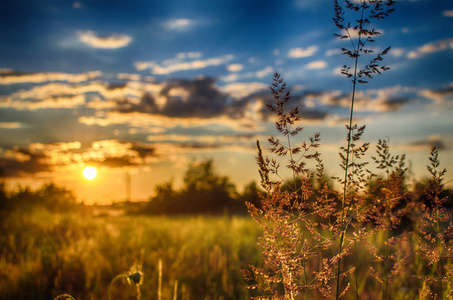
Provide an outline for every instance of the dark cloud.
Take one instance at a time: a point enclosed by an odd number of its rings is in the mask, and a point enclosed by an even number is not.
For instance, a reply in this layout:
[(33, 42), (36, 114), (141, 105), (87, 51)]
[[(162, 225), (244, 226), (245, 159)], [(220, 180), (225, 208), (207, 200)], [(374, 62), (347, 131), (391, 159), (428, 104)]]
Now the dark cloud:
[(439, 150), (447, 150), (447, 148), (441, 137), (437, 136), (436, 136), (428, 139), (416, 141), (409, 144), (409, 146), (416, 147), (423, 147), (430, 148), (435, 147)]
[(141, 165), (133, 160), (132, 157), (127, 156), (123, 156), (121, 157), (108, 157), (101, 161), (90, 161), (89, 163), (105, 166), (112, 168), (119, 168), (129, 166), (134, 166)]
[[(166, 103), (161, 112), (163, 114), (172, 117), (193, 117), (204, 118), (216, 116), (223, 114), (227, 106), (227, 96), (218, 89), (213, 78), (204, 77), (188, 80), (179, 80), (171, 82), (161, 91), (161, 96), (166, 97)], [(179, 96), (174, 96), (171, 91), (176, 91), (175, 95), (182, 92), (183, 95)]]
[(47, 160), (47, 156), (43, 154), (39, 153), (34, 153), (27, 149), (21, 148), (15, 148), (17, 149), (11, 150), (11, 154), (7, 157), (0, 157), (0, 177), (27, 177), (40, 172), (44, 172), (51, 171), (50, 167), (45, 161)]
[(399, 97), (395, 98), (388, 98), (381, 102), (380, 105), (382, 110), (387, 111), (396, 111), (400, 109), (401, 109), (401, 107), (407, 104), (411, 101), (411, 99), (403, 97)]
[(138, 104), (134, 103), (128, 99), (117, 100), (118, 106), (116, 110), (123, 113), (140, 112), (140, 113), (157, 114), (173, 117), (186, 118), (193, 117), (202, 118), (206, 118), (218, 116), (224, 113), (227, 107), (227, 96), (216, 87), (214, 79), (207, 77), (202, 77), (189, 80), (175, 80), (167, 83), (158, 96), (163, 98), (158, 101), (162, 104), (158, 105), (156, 99), (148, 93), (143, 94)]
[(123, 113), (129, 113), (136, 112), (152, 114), (160, 113), (155, 101), (154, 97), (148, 93), (144, 93), (140, 99), (140, 103), (136, 104), (130, 101), (127, 98), (123, 99), (117, 101), (117, 106), (116, 111)]
[(155, 154), (155, 148), (150, 146), (136, 143), (132, 145), (131, 150), (135, 151), (141, 159), (151, 156), (154, 156)]

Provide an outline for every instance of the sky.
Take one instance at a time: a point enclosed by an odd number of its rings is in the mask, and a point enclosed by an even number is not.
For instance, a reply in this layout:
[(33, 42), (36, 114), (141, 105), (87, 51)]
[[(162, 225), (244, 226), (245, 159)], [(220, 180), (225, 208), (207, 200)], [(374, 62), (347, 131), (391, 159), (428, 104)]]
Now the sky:
[[(293, 144), (306, 140), (317, 131), (321, 133), (320, 151), (329, 176), (340, 175), (339, 147), (346, 145), (345, 125), (348, 121), (352, 81), (339, 73), (343, 65), (352, 66), (352, 60), (341, 53), (341, 48), (351, 46), (351, 40), (340, 40), (333, 35), (340, 32), (333, 23), (334, 7), (331, 0), (238, 1), (232, 0), (129, 0), (64, 1), (58, 0), (16, 0), (0, 2), (0, 177), (12, 189), (21, 186), (38, 187), (44, 183), (52, 182), (73, 190), (80, 201), (103, 204), (126, 199), (126, 180), (130, 176), (131, 200), (148, 200), (156, 185), (171, 182), (180, 187), (184, 173), (191, 162), (212, 159), (219, 174), (228, 176), (239, 189), (253, 181), (260, 181), (255, 160), (257, 139), (269, 155), (267, 137), (276, 134), (273, 118), (265, 107), (272, 99), (269, 90), (274, 72), (279, 72), (288, 84), (292, 97), (290, 104), (300, 106), (302, 134), (294, 138)], [(388, 139), (393, 155), (405, 154), (411, 174), (416, 178), (428, 176), (426, 168), (431, 145), (437, 146), (442, 167), (447, 168), (446, 182), (451, 185), (453, 167), (453, 2), (449, 0), (400, 0), (393, 6), (395, 10), (389, 17), (372, 23), (369, 27), (381, 32), (374, 42), (366, 45), (375, 53), (358, 58), (362, 67), (387, 46), (392, 46), (382, 63), (392, 69), (358, 86), (353, 122), (367, 127), (362, 141), (371, 143), (369, 156), (375, 155), (377, 139)], [(82, 170), (89, 165), (97, 168), (97, 177), (92, 180), (83, 179)], [(353, 20), (357, 17), (348, 13), (345, 17)]]

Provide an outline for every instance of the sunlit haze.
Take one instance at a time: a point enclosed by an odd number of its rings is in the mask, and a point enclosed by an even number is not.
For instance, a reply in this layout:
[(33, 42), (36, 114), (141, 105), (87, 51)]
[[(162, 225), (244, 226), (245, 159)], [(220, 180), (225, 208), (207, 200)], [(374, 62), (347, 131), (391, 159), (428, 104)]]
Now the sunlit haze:
[[(338, 73), (342, 66), (352, 62), (339, 50), (348, 45), (333, 37), (337, 30), (332, 21), (334, 13), (332, 2), (327, 0), (255, 1), (179, 1), (30, 1), (16, 0), (1, 2), (0, 68), (0, 174), (10, 189), (19, 185), (37, 187), (44, 183), (52, 182), (73, 190), (79, 200), (88, 203), (107, 203), (125, 200), (129, 190), (132, 202), (146, 200), (153, 195), (155, 185), (173, 181), (178, 187), (190, 162), (213, 158), (216, 171), (229, 177), (239, 189), (259, 178), (255, 160), (257, 139), (267, 148), (266, 137), (275, 133), (273, 120), (266, 111), (266, 104), (270, 99), (269, 87), (274, 72), (281, 72), (292, 92), (292, 103), (301, 107), (302, 140), (317, 132), (321, 133), (321, 153), (328, 173), (333, 176), (340, 172), (338, 150), (345, 143), (351, 81)], [(426, 175), (430, 146), (437, 146), (441, 163), (448, 170), (445, 181), (453, 179), (453, 1), (449, 0), (399, 0), (391, 16), (375, 25), (382, 32), (373, 46), (376, 51), (392, 46), (383, 63), (392, 69), (358, 88), (355, 122), (367, 125), (363, 140), (371, 143), (370, 156), (374, 154), (377, 139), (388, 139), (393, 154), (407, 154), (412, 174), (419, 179)], [(83, 171), (86, 165), (94, 166), (94, 173)]]

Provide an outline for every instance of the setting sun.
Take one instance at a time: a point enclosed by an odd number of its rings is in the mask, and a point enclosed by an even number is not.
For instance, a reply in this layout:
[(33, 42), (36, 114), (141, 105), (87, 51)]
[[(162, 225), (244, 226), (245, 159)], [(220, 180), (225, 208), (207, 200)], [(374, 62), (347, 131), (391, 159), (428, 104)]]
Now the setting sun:
[(91, 166), (87, 166), (89, 167), (85, 167), (83, 171), (83, 175), (87, 180), (91, 180), (95, 178), (97, 174), (97, 169)]

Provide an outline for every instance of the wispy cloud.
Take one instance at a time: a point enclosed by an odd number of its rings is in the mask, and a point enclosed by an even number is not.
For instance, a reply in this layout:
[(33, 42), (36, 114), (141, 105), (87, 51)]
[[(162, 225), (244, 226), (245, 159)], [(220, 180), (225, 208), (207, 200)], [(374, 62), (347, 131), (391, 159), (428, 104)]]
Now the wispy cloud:
[(289, 58), (299, 58), (308, 57), (314, 55), (318, 49), (318, 47), (314, 45), (306, 48), (293, 48), (289, 50), (288, 55)]
[(45, 154), (41, 152), (36, 152), (26, 148), (15, 147), (12, 149), (6, 149), (5, 154), (0, 157), (0, 166), (2, 170), (0, 173), (0, 177), (25, 177), (33, 175), (37, 173), (46, 172), (52, 171), (49, 162), (49, 157)]
[(21, 128), (23, 126), (22, 123), (18, 122), (0, 122), (0, 128), (7, 129), (14, 129)]
[(38, 73), (15, 73), (13, 72), (0, 74), (0, 84), (6, 85), (7, 84), (30, 83), (40, 83), (54, 81), (64, 81), (72, 83), (77, 83), (89, 80), (101, 76), (102, 73), (99, 71), (93, 71), (91, 72), (75, 74), (58, 72), (52, 73), (53, 72)]
[(323, 69), (327, 67), (327, 62), (326, 62), (322, 60), (317, 60), (319, 61), (314, 61), (306, 65), (306, 68), (309, 69)]
[(117, 34), (115, 33), (111, 35), (107, 36), (100, 36), (90, 30), (85, 31), (77, 31), (78, 36), (80, 41), (93, 48), (110, 49), (122, 48), (129, 45), (133, 38), (125, 34)]
[(227, 55), (219, 57), (203, 59), (196, 59), (201, 57), (201, 53), (193, 52), (185, 55), (178, 54), (178, 56), (172, 59), (164, 61), (160, 64), (153, 61), (137, 62), (135, 64), (136, 70), (141, 71), (147, 69), (151, 69), (151, 73), (157, 75), (165, 75), (176, 72), (201, 69), (213, 66), (217, 66), (226, 64), (234, 58), (234, 55)]
[[(436, 104), (441, 104), (445, 103), (448, 99), (453, 99), (453, 83), (449, 83), (451, 84), (441, 89), (434, 90), (430, 89), (425, 89), (420, 91), (419, 93), (420, 95), (433, 100)], [(450, 104), (453, 104), (453, 102), (450, 102)]]
[(442, 15), (445, 17), (453, 17), (453, 10), (445, 10), (447, 11), (443, 11)]
[[(357, 92), (357, 96), (355, 102), (355, 111), (381, 112), (396, 111), (400, 109), (411, 102), (411, 98), (403, 96), (410, 89), (399, 86), (389, 88), (376, 90), (377, 89), (371, 89)], [(338, 91), (328, 92), (316, 93), (312, 95), (307, 95), (307, 100), (315, 105), (318, 104), (332, 106), (350, 107), (350, 98), (349, 94), (344, 94)]]
[(260, 70), (256, 71), (256, 77), (261, 78), (266, 76), (272, 73), (273, 72), (273, 68), (270, 66), (268, 66)]
[(244, 66), (241, 64), (231, 64), (227, 66), (227, 70), (230, 72), (238, 72), (242, 70), (243, 70)]
[(171, 19), (163, 22), (162, 25), (163, 27), (168, 29), (171, 30), (183, 30), (187, 29), (193, 25), (194, 23), (192, 20), (184, 18), (179, 18), (181, 19)]
[(436, 147), (439, 150), (446, 150), (447, 148), (444, 142), (442, 136), (438, 135), (433, 135), (425, 139), (416, 141), (408, 144), (407, 146), (408, 146), (414, 150), (421, 150), (428, 149), (432, 147)]
[(420, 58), (425, 55), (441, 51), (448, 49), (453, 49), (453, 38), (446, 38), (448, 39), (439, 40), (434, 42), (428, 43), (414, 50), (409, 52), (406, 56), (411, 59), (415, 59)]
[(248, 97), (250, 95), (259, 92), (267, 91), (268, 89), (268, 85), (263, 83), (257, 82), (253, 82), (249, 83), (232, 83), (225, 86), (222, 89), (224, 92), (237, 99)]

